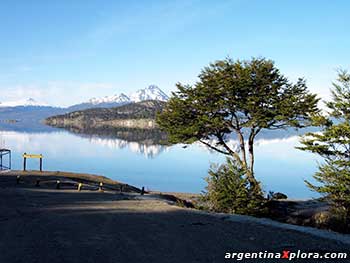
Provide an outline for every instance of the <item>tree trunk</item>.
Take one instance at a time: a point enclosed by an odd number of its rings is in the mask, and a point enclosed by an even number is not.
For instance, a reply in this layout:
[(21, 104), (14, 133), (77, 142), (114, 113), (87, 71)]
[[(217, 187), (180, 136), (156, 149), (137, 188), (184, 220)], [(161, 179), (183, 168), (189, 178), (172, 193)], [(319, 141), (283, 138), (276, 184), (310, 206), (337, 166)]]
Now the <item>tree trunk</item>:
[(254, 162), (253, 143), (253, 138), (251, 135), (249, 138), (248, 146), (248, 150), (250, 158), (250, 165), (248, 165), (247, 156), (246, 151), (244, 138), (242, 133), (240, 131), (238, 134), (240, 144), (240, 148), (242, 159), (243, 168), (245, 168), (247, 172), (247, 178), (251, 186), (251, 187), (255, 187), (258, 184), (255, 178), (253, 171)]
[(244, 168), (248, 170), (250, 168), (248, 168), (246, 155), (245, 144), (243, 134), (240, 132), (238, 132), (238, 136), (240, 145), (240, 149), (242, 158), (242, 162), (244, 166)]
[(248, 145), (249, 157), (250, 162), (249, 169), (252, 175), (254, 174), (254, 149), (253, 142), (249, 141)]
[(255, 130), (255, 128), (252, 128), (248, 139), (248, 144), (249, 162), (249, 169), (248, 167), (249, 172), (249, 176), (248, 180), (249, 180), (252, 186), (254, 186), (258, 184), (258, 183), (255, 178), (254, 173), (254, 160), (255, 162), (254, 155), (254, 139), (256, 135), (260, 130), (261, 129)]
[(257, 182), (254, 175), (254, 154), (253, 141), (249, 141), (248, 144), (249, 159), (250, 163), (248, 170), (249, 170), (249, 180), (252, 185), (256, 185), (257, 183)]

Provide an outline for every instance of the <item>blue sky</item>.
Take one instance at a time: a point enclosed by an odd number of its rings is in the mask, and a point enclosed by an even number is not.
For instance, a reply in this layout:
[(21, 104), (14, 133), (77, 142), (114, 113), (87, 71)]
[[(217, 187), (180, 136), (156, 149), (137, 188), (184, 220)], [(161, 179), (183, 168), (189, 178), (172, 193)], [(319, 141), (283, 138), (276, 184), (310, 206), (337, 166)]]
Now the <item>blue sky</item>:
[(338, 0), (330, 1), (322, 0), (294, 1), (290, 0), (242, 1), (235, 0), (199, 1), (186, 0), (182, 1), (91, 1), (70, 0), (50, 1), (14, 1), (0, 0), (0, 31), (1, 35), (0, 48), (0, 102), (31, 97), (50, 104), (64, 106), (87, 100), (91, 97), (110, 95), (122, 92), (126, 93), (155, 84), (168, 93), (175, 89), (175, 82), (193, 83), (201, 69), (212, 61), (230, 56), (235, 59), (248, 59), (253, 56), (262, 56), (272, 59), (285, 75), (294, 80), (298, 77), (305, 77), (311, 90), (327, 98), (331, 84), (336, 76), (335, 70), (340, 67), (350, 70), (350, 15), (350, 2)]

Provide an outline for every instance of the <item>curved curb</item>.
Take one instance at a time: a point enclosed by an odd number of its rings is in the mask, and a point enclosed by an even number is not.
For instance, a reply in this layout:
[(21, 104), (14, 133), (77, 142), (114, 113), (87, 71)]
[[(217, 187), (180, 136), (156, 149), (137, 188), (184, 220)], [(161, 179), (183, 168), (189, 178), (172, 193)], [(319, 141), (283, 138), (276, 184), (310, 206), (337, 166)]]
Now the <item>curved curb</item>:
[(350, 245), (350, 235), (338, 233), (331, 231), (320, 229), (304, 226), (294, 225), (280, 222), (265, 218), (258, 218), (250, 216), (242, 215), (237, 215), (217, 213), (211, 213), (199, 211), (198, 212), (207, 214), (221, 219), (226, 220), (233, 222), (238, 222), (242, 223), (246, 222), (259, 224), (262, 225), (269, 226), (286, 230), (290, 230), (312, 235), (318, 237), (335, 241), (340, 242), (344, 244)]

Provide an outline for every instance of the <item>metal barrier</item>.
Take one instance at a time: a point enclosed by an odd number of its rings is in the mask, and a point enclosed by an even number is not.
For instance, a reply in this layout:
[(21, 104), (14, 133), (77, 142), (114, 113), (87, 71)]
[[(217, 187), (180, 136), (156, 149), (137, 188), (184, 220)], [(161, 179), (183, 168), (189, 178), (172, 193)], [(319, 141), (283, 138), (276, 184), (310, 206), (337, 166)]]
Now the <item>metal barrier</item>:
[[(10, 170), (11, 168), (11, 150), (2, 148), (1, 150), (0, 148), (0, 170)], [(6, 156), (8, 156), (8, 164), (7, 166), (3, 164), (3, 158)]]
[(24, 153), (23, 156), (23, 171), (26, 171), (26, 166), (27, 158), (36, 158), (40, 159), (40, 161), (39, 168), (41, 172), (42, 170), (43, 161), (42, 163), (43, 155), (41, 154), (30, 154)]

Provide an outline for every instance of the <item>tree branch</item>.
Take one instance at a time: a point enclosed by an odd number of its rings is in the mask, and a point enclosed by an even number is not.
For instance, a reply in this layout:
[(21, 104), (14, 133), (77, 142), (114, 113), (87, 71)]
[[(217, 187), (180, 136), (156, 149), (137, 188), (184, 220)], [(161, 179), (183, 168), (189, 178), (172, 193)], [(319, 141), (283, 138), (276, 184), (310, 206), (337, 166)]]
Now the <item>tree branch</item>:
[(229, 151), (226, 152), (226, 151), (221, 150), (218, 148), (214, 146), (209, 143), (208, 143), (203, 140), (200, 140), (198, 141), (204, 144), (210, 148), (220, 153), (227, 155), (231, 155)]

